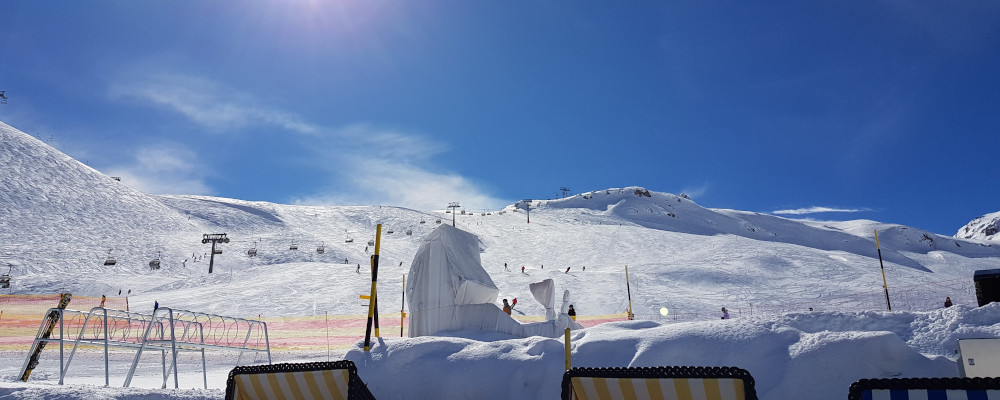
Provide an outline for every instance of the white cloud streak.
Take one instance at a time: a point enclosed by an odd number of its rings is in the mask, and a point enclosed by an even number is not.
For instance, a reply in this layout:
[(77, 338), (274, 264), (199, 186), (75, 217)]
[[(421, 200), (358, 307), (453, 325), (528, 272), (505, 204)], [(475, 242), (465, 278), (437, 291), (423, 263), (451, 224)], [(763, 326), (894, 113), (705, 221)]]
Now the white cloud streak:
[[(311, 141), (315, 155), (311, 159), (314, 164), (338, 176), (339, 188), (347, 187), (349, 191), (330, 189), (318, 194), (294, 200), (299, 204), (381, 204), (402, 206), (419, 210), (442, 209), (450, 202), (458, 201), (465, 207), (472, 209), (498, 209), (509, 203), (486, 194), (480, 185), (458, 174), (433, 171), (433, 158), (448, 151), (446, 146), (422, 136), (399, 131), (374, 127), (366, 124), (358, 124), (333, 131), (320, 140), (314, 137)], [(336, 157), (329, 157), (328, 149), (342, 149), (345, 141), (359, 148), (346, 151)]]
[[(318, 126), (293, 113), (260, 106), (252, 95), (228, 89), (211, 80), (173, 74), (158, 74), (123, 80), (110, 89), (111, 98), (131, 100), (176, 112), (209, 130), (239, 134), (242, 128), (258, 125), (274, 126), (297, 136), (306, 157), (296, 161), (330, 171), (331, 180), (322, 184), (319, 192), (290, 199), (293, 203), (315, 205), (379, 204), (401, 206), (421, 210), (444, 208), (449, 202), (460, 201), (464, 206), (479, 209), (499, 208), (509, 202), (488, 195), (480, 185), (458, 174), (435, 172), (435, 158), (450, 151), (448, 146), (418, 133), (363, 123), (334, 127)], [(192, 177), (175, 164), (185, 162), (179, 153), (137, 155), (135, 164), (117, 168), (116, 173), (124, 177), (130, 177), (141, 190), (151, 193), (176, 193), (199, 194), (210, 190), (197, 179), (170, 178), (152, 171), (173, 169), (174, 177)]]
[(869, 209), (860, 209), (840, 208), (824, 207), (814, 206), (812, 207), (795, 209), (777, 210), (772, 212), (773, 214), (784, 215), (802, 215), (820, 213), (852, 213), (869, 211)]
[(253, 96), (224, 88), (216, 82), (200, 78), (173, 74), (160, 74), (143, 77), (137, 80), (129, 80), (112, 86), (109, 92), (113, 99), (139, 100), (158, 107), (176, 111), (199, 124), (214, 131), (236, 130), (251, 124), (264, 123), (277, 126), (290, 131), (303, 134), (315, 133), (319, 128), (302, 120), (299, 116), (291, 113), (270, 109), (257, 104)]
[(106, 175), (121, 177), (123, 184), (145, 193), (152, 194), (186, 194), (209, 195), (213, 192), (203, 180), (204, 173), (196, 170), (193, 166), (198, 165), (196, 153), (179, 145), (171, 143), (162, 143), (155, 145), (135, 149), (127, 163), (110, 167), (105, 171)]

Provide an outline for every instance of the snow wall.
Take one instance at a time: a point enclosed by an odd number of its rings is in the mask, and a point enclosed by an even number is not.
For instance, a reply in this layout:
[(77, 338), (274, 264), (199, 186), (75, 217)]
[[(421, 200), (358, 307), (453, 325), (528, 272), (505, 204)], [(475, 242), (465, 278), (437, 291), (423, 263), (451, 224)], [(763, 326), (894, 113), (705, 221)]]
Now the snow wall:
[[(409, 337), (429, 336), (451, 331), (494, 331), (522, 337), (535, 336), (556, 337), (563, 334), (565, 328), (577, 329), (582, 328), (566, 315), (566, 303), (558, 316), (553, 312), (547, 312), (547, 322), (521, 324), (503, 311), (495, 304), (499, 291), (489, 275), (481, 265), (479, 240), (475, 235), (447, 225), (441, 225), (425, 237), (410, 266), (406, 295), (410, 312)], [(554, 301), (554, 285), (550, 282), (539, 286), (548, 292), (540, 296), (548, 300), (547, 309), (552, 309)], [(563, 297), (568, 300), (568, 291)]]

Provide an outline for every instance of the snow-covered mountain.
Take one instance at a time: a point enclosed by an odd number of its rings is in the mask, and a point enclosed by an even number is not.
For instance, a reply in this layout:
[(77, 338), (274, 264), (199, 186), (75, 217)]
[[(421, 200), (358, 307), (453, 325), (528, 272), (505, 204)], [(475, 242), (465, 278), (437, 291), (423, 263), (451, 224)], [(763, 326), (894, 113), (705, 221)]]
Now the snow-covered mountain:
[[(864, 377), (957, 376), (954, 351), (958, 338), (998, 336), (997, 304), (976, 308), (972, 271), (1000, 266), (1000, 247), (982, 238), (947, 237), (900, 225), (866, 220), (835, 222), (802, 221), (751, 212), (704, 208), (685, 196), (632, 187), (597, 190), (560, 199), (519, 203), (488, 212), (419, 211), (389, 206), (327, 207), (296, 206), (202, 196), (156, 196), (139, 193), (15, 129), (0, 122), (0, 265), (13, 264), (13, 294), (50, 294), (67, 290), (85, 296), (115, 295), (118, 289), (130, 289), (132, 310), (151, 310), (154, 300), (167, 307), (236, 316), (360, 315), (366, 311), (357, 298), (372, 286), (366, 270), (377, 224), (383, 224), (378, 299), (393, 311), (401, 301), (402, 280), (423, 237), (441, 223), (451, 223), (478, 236), (481, 261), (504, 298), (521, 297), (516, 314), (542, 315), (542, 307), (530, 299), (528, 284), (551, 277), (560, 291), (567, 288), (580, 315), (621, 313), (631, 304), (639, 320), (608, 323), (572, 332), (573, 366), (736, 365), (751, 371), (761, 398), (842, 399), (852, 381)], [(553, 398), (563, 369), (563, 344), (557, 339), (462, 332), (453, 337), (381, 338), (368, 354), (357, 345), (332, 357), (351, 359), (378, 398)], [(81, 355), (65, 386), (58, 386), (58, 361), (49, 358), (26, 384), (14, 380), (27, 350), (0, 350), (0, 398), (218, 399), (233, 360), (213, 355), (207, 368), (211, 390), (105, 389), (101, 355)], [(226, 233), (232, 242), (220, 245), (213, 274), (207, 273), (209, 245), (200, 242), (205, 233)], [(331, 357), (328, 350), (276, 353), (274, 362), (317, 361)], [(875, 230), (877, 230), (894, 312), (886, 312)], [(112, 386), (120, 386), (127, 362), (113, 360)], [(160, 387), (162, 377), (155, 371), (142, 377), (144, 387)], [(201, 387), (201, 376), (185, 371), (182, 387)], [(183, 360), (186, 371), (199, 371), (205, 364)], [(729, 308), (734, 320), (719, 320), (721, 306)], [(949, 295), (957, 306), (941, 310), (944, 297)], [(149, 269), (151, 259), (161, 260), (161, 269)]]
[(981, 216), (971, 221), (959, 230), (955, 235), (956, 238), (985, 240), (1000, 241), (1000, 212), (996, 212)]
[[(422, 237), (440, 223), (455, 223), (480, 238), (482, 260), (504, 297), (527, 297), (526, 284), (552, 277), (560, 289), (572, 287), (577, 308), (590, 313), (620, 313), (628, 307), (624, 266), (629, 266), (633, 307), (640, 316), (658, 317), (661, 307), (669, 307), (674, 318), (713, 315), (723, 305), (740, 312), (792, 309), (879, 309), (882, 280), (874, 234), (877, 228), (890, 288), (900, 307), (923, 309), (936, 307), (947, 294), (958, 302), (974, 303), (971, 276), (975, 269), (996, 268), (1000, 247), (981, 240), (947, 237), (900, 225), (870, 221), (823, 222), (796, 220), (750, 212), (704, 208), (685, 196), (632, 187), (598, 190), (555, 200), (533, 200), (528, 224), (525, 204), (515, 203), (499, 211), (451, 214), (444, 210), (420, 211), (388, 206), (327, 207), (286, 205), (202, 196), (148, 195), (135, 191), (12, 127), (0, 123), (0, 264), (14, 264), (12, 293), (50, 293), (63, 290), (93, 296), (132, 288), (134, 304), (159, 300), (181, 308), (231, 314), (301, 315), (314, 312), (357, 313), (357, 294), (365, 289), (365, 275), (356, 273), (359, 264), (367, 267), (377, 224), (383, 224), (380, 287), (399, 287)], [(207, 274), (210, 246), (200, 242), (205, 233), (226, 233), (232, 241), (220, 246), (224, 253), (215, 257), (215, 273)], [(542, 308), (525, 301), (521, 312), (538, 316)], [(222, 303), (198, 294), (210, 291), (234, 300)], [(391, 304), (400, 302), (396, 291), (379, 296)], [(242, 288), (267, 281), (266, 289), (248, 291)], [(157, 258), (163, 268), (154, 271), (146, 265)], [(108, 256), (116, 259), (115, 266), (104, 265)], [(254, 300), (265, 295), (269, 303)], [(303, 300), (302, 293), (316, 294)]]

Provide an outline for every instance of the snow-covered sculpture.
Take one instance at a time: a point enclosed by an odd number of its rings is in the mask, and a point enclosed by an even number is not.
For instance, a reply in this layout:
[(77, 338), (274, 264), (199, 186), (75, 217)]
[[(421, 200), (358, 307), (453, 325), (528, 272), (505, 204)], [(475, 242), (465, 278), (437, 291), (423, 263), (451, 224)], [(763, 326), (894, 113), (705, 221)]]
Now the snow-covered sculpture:
[[(566, 327), (574, 329), (583, 328), (563, 313), (557, 316), (554, 307), (554, 283), (550, 280), (532, 284), (532, 295), (546, 307), (546, 323), (521, 324), (503, 311), (495, 304), (499, 291), (481, 263), (479, 252), (479, 241), (476, 236), (448, 225), (441, 225), (425, 237), (414, 258), (409, 271), (406, 293), (410, 313), (409, 337), (434, 335), (444, 332), (476, 330), (501, 332), (516, 336), (540, 336), (555, 337), (561, 335)], [(568, 296), (568, 291), (564, 296), (564, 303)]]

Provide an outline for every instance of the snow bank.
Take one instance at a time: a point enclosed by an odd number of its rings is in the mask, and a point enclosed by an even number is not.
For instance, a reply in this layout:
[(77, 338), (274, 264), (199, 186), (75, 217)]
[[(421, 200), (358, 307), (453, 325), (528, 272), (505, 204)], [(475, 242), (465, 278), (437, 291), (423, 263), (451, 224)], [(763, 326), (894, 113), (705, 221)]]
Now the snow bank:
[[(875, 312), (841, 313), (824, 312), (788, 314), (769, 319), (749, 318), (666, 324), (649, 321), (630, 321), (604, 324), (572, 332), (573, 367), (607, 367), (681, 365), (704, 366), (737, 366), (748, 370), (755, 378), (758, 394), (762, 399), (844, 399), (850, 383), (862, 378), (903, 377), (958, 377), (958, 367), (950, 357), (959, 337), (1000, 337), (1000, 303), (977, 308), (959, 306), (931, 312)], [(564, 364), (563, 340), (540, 337), (519, 338), (495, 332), (464, 331), (445, 336), (377, 339), (367, 354), (357, 342), (343, 357), (357, 363), (359, 374), (378, 399), (468, 398), (483, 399), (538, 399), (558, 397)], [(23, 399), (189, 399), (218, 398), (224, 385), (225, 368), (210, 369), (210, 390), (182, 390), (122, 389), (83, 385), (56, 386), (49, 383), (22, 384), (14, 381), (15, 368), (3, 366), (0, 398)], [(93, 368), (93, 385), (103, 384), (102, 368)], [(301, 355), (293, 359), (277, 359), (273, 362), (304, 361)], [(5, 359), (2, 364), (13, 365), (18, 361)], [(317, 361), (326, 354), (311, 354)]]

